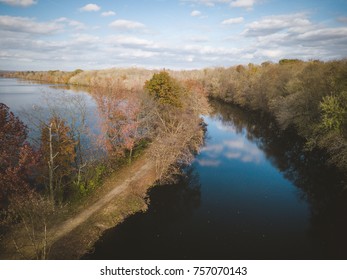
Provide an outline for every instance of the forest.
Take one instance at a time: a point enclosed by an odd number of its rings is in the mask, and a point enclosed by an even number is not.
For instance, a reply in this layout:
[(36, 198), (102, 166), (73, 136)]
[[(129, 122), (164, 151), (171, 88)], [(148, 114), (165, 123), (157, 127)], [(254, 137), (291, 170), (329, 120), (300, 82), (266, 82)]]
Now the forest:
[[(165, 183), (179, 173), (182, 165), (190, 163), (203, 143), (204, 125), (201, 116), (209, 113), (208, 98), (219, 99), (237, 106), (245, 112), (256, 111), (275, 120), (281, 130), (292, 130), (305, 140), (305, 151), (322, 150), (328, 154), (327, 163), (347, 172), (347, 60), (331, 61), (303, 61), (295, 59), (283, 59), (277, 63), (265, 62), (260, 65), (249, 64), (223, 68), (208, 68), (200, 70), (183, 71), (135, 69), (116, 69), (85, 71), (79, 69), (72, 72), (57, 71), (39, 72), (8, 72), (2, 76), (39, 81), (84, 86), (90, 88), (100, 114), (102, 135), (97, 137), (94, 145), (102, 148), (102, 156), (88, 153), (83, 140), (90, 131), (85, 122), (83, 104), (77, 100), (68, 102), (78, 108), (78, 117), (67, 117), (69, 113), (62, 114), (52, 109), (48, 121), (39, 118), (34, 120), (39, 132), (35, 143), (28, 141), (28, 129), (11, 111), (4, 103), (0, 108), (0, 151), (1, 157), (0, 180), (1, 232), (5, 237), (7, 233), (19, 232), (30, 241), (35, 253), (31, 258), (49, 258), (49, 246), (47, 234), (57, 218), (65, 215), (66, 211), (93, 193), (101, 186), (104, 179), (121, 166), (132, 164), (134, 159), (150, 150), (150, 159), (155, 162), (156, 180)], [(24, 256), (25, 250), (16, 238), (12, 238), (15, 252)]]

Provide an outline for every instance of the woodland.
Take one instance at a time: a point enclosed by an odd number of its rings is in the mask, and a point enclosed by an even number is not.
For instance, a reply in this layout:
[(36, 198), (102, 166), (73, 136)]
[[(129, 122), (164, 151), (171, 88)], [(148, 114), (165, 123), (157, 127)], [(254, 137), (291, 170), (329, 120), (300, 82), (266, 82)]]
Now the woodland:
[[(0, 181), (1, 232), (14, 246), (14, 254), (22, 258), (49, 259), (50, 243), (50, 229), (66, 216), (66, 212), (71, 212), (103, 185), (104, 179), (124, 166), (131, 165), (133, 160), (140, 156), (151, 146), (147, 160), (155, 162), (156, 180), (162, 182), (173, 179), (180, 171), (181, 166), (190, 162), (203, 142), (203, 127), (200, 115), (208, 108), (207, 100), (201, 91), (194, 90), (199, 86), (190, 80), (182, 83), (173, 78), (164, 71), (155, 74), (140, 88), (126, 88), (122, 79), (105, 79), (102, 84), (93, 84), (91, 92), (98, 109), (101, 134), (95, 136), (86, 123), (86, 107), (81, 99), (69, 97), (65, 100), (60, 100), (60, 110), (53, 105), (49, 109), (49, 118), (40, 117), (40, 113), (33, 116), (28, 115), (38, 132), (33, 139), (29, 139), (28, 127), (4, 104), (0, 103), (0, 150), (1, 158)], [(93, 142), (86, 143), (85, 138), (95, 138)], [(28, 245), (34, 253), (27, 254)]]

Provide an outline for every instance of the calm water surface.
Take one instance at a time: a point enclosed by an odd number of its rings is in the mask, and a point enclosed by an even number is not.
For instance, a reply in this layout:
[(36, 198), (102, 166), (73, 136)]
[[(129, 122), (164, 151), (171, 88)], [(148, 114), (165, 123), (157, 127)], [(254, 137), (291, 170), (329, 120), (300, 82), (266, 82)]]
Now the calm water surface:
[(215, 112), (205, 119), (208, 129), (204, 146), (192, 165), (186, 171), (186, 177), (176, 184), (155, 187), (149, 192), (150, 206), (147, 212), (133, 215), (118, 227), (106, 231), (95, 247), (94, 251), (84, 257), (91, 259), (314, 259), (347, 258), (346, 233), (346, 206), (345, 194), (342, 190), (344, 184), (344, 176), (335, 170), (324, 166), (324, 154), (317, 152), (303, 152), (304, 141), (289, 131), (281, 132), (271, 119), (253, 114), (247, 114), (237, 108), (217, 102), (212, 102)]
[[(37, 82), (33, 82), (15, 79), (0, 78), (0, 102), (6, 104), (14, 114), (20, 118), (28, 127), (30, 132), (28, 137), (34, 138), (38, 132), (35, 123), (39, 120), (47, 121), (52, 112), (56, 112), (66, 119), (70, 122), (72, 118), (80, 119), (82, 113), (85, 114), (86, 119), (85, 121), (91, 132), (95, 134), (100, 134), (98, 110), (96, 104), (91, 96), (87, 92), (80, 88), (76, 87), (69, 87), (65, 85), (40, 84)], [(85, 107), (84, 113), (78, 108)]]
[(92, 98), (84, 91), (80, 89), (75, 88), (71, 88), (64, 85), (56, 85), (40, 84), (33, 82), (16, 79), (0, 78), (0, 102), (5, 103), (13, 112), (18, 113), (24, 110), (30, 109), (35, 105), (39, 105), (45, 107), (47, 106), (50, 98), (57, 97), (61, 97), (64, 93), (72, 95), (78, 95), (83, 97), (89, 108), (96, 106)]

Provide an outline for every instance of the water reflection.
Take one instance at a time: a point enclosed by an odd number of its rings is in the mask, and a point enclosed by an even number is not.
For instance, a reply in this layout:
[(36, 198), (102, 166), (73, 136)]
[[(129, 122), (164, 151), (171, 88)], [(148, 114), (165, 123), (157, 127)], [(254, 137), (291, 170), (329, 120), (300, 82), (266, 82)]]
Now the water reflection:
[(250, 114), (224, 103), (212, 101), (213, 106), (215, 111), (214, 115), (221, 120), (224, 125), (241, 133), (246, 133), (246, 138), (256, 144), (263, 151), (266, 157), (284, 176), (302, 190), (299, 194), (300, 198), (309, 202), (311, 214), (310, 223), (310, 227), (308, 232), (310, 239), (316, 243), (317, 255), (312, 255), (311, 258), (347, 258), (347, 243), (345, 237), (347, 233), (347, 226), (345, 222), (347, 215), (347, 209), (346, 174), (339, 172), (336, 168), (326, 165), (327, 159), (327, 155), (322, 151), (318, 150), (310, 151), (305, 150), (305, 140), (297, 136), (293, 130), (281, 131), (273, 120), (269, 116), (257, 114)]
[[(201, 152), (205, 154), (204, 159), (197, 159), (196, 161), (202, 166), (214, 166), (216, 167), (220, 165), (222, 161), (215, 159), (218, 158), (224, 157), (230, 160), (239, 160), (243, 162), (247, 162), (258, 163), (262, 160), (262, 154), (257, 147), (248, 142), (241, 138), (237, 139), (224, 141), (220, 144), (210, 145), (202, 148)], [(227, 131), (224, 128), (223, 131)]]
[[(305, 140), (297, 136), (293, 130), (280, 131), (273, 119), (268, 116), (248, 113), (230, 105), (216, 101), (212, 101), (215, 117), (220, 119), (226, 127), (230, 127), (240, 133), (245, 133), (248, 140), (255, 144), (261, 149), (268, 160), (283, 173), (286, 178), (305, 191), (307, 198), (323, 200), (335, 200), (341, 193), (346, 185), (345, 181), (346, 176), (333, 167), (326, 165), (327, 160), (327, 156), (324, 152), (319, 150), (309, 151), (305, 150)], [(238, 143), (234, 146), (240, 146), (245, 145), (244, 143)]]
[(54, 116), (60, 119), (64, 119), (71, 127), (73, 136), (80, 142), (78, 157), (90, 158), (99, 156), (101, 153), (100, 149), (96, 146), (94, 140), (100, 133), (100, 129), (98, 125), (98, 117), (96, 104), (90, 95), (89, 95), (80, 88), (71, 89), (70, 87), (44, 84), (16, 79), (6, 79), (0, 78), (0, 102), (5, 103), (15, 115), (19, 117), (28, 128), (28, 139), (34, 147), (39, 148), (42, 126), (46, 123)]

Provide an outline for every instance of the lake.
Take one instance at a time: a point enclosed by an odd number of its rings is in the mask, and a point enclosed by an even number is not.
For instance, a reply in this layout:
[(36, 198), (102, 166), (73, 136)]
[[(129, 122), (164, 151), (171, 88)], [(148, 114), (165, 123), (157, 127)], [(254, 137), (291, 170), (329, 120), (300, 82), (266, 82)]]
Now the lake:
[[(298, 137), (292, 130), (281, 131), (270, 117), (256, 113), (246, 112), (238, 108), (221, 102), (211, 100), (213, 111), (210, 115), (204, 117), (207, 127), (204, 145), (192, 164), (184, 169), (184, 174), (176, 183), (153, 187), (148, 193), (149, 205), (148, 211), (130, 216), (121, 225), (106, 231), (95, 245), (94, 251), (84, 257), (84, 259), (347, 259), (346, 190), (346, 176), (335, 169), (325, 165), (325, 154), (320, 151), (305, 151), (305, 141)], [(81, 95), (87, 104), (89, 125), (93, 126), (97, 122), (95, 116), (96, 106), (91, 96), (81, 90), (74, 90), (12, 79), (0, 79), (0, 101), (7, 105), (26, 122), (24, 111), (29, 111), (38, 105), (45, 107), (43, 100), (63, 92), (72, 95)]]
[(65, 119), (70, 123), (74, 122), (75, 126), (81, 125), (83, 119), (84, 126), (88, 127), (88, 134), (82, 135), (82, 141), (87, 150), (91, 145), (91, 140), (101, 133), (100, 122), (97, 105), (91, 95), (86, 92), (84, 88), (62, 85), (47, 84), (36, 82), (26, 81), (18, 79), (0, 78), (0, 102), (6, 104), (15, 115), (19, 117), (28, 128), (29, 132), (29, 141), (35, 145), (35, 140), (40, 134), (40, 122), (47, 122), (52, 115), (57, 115)]

